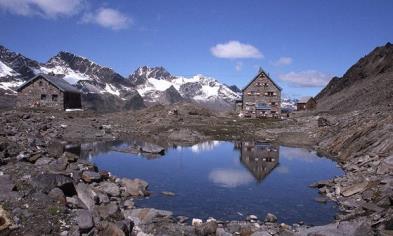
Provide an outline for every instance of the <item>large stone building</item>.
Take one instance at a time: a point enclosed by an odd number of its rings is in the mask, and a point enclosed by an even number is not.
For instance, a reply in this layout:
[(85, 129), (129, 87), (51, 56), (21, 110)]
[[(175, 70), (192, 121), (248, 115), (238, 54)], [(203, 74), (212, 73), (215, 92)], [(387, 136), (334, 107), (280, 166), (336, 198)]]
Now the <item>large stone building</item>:
[(74, 87), (67, 82), (62, 78), (58, 76), (41, 74), (34, 77), (20, 86), (17, 90), (18, 91), (17, 102), (16, 104), (17, 108), (47, 108), (59, 110), (72, 109), (78, 109), (82, 108), (81, 101), (81, 95), (78, 89)]
[(260, 68), (258, 73), (247, 85), (242, 91), (242, 100), (236, 102), (236, 110), (245, 117), (280, 117), (281, 113), (281, 89), (270, 77), (265, 71)]

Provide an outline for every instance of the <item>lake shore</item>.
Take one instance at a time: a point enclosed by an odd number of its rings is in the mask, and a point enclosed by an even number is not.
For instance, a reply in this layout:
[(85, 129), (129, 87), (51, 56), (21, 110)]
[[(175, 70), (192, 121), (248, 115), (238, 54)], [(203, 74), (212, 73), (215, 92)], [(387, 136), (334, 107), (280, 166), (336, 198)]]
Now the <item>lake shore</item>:
[[(131, 232), (136, 235), (150, 234), (221, 235), (239, 234), (244, 235), (306, 235), (310, 233), (356, 235), (357, 232), (387, 235), (391, 232), (392, 198), (393, 179), (392, 174), (392, 114), (379, 112), (336, 114), (323, 113), (318, 114), (304, 113), (281, 121), (271, 120), (254, 120), (240, 119), (235, 116), (213, 114), (206, 110), (188, 105), (181, 104), (174, 106), (156, 106), (137, 112), (123, 112), (104, 115), (86, 112), (63, 113), (10, 111), (1, 113), (2, 133), (1, 137), (0, 194), (0, 213), (4, 223), (0, 226), (1, 234), (18, 235), (52, 234), (77, 235), (90, 232), (105, 235), (123, 235)], [(173, 217), (170, 212), (153, 209), (138, 209), (133, 206), (133, 198), (147, 194), (146, 184), (142, 181), (120, 179), (103, 172), (99, 172), (94, 165), (68, 153), (60, 156), (49, 149), (50, 143), (66, 141), (78, 142), (87, 141), (100, 141), (120, 139), (132, 135), (137, 135), (146, 141), (163, 146), (194, 144), (205, 140), (263, 140), (289, 145), (301, 146), (325, 153), (338, 162), (345, 172), (344, 176), (329, 180), (322, 180), (315, 185), (323, 195), (337, 202), (342, 211), (335, 222), (325, 226), (311, 227), (299, 224), (289, 225), (277, 222), (273, 216), (269, 216), (264, 219), (249, 218), (242, 221), (223, 222), (218, 219), (205, 222), (196, 221), (191, 225)]]

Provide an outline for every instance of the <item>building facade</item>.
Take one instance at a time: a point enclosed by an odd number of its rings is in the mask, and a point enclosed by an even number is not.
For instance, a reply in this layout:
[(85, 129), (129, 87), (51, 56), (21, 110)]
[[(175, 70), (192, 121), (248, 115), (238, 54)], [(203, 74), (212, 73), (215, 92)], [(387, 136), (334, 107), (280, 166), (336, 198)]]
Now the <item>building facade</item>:
[(277, 118), (281, 116), (281, 89), (270, 77), (264, 70), (260, 69), (258, 73), (249, 83), (242, 91), (242, 100), (236, 102), (236, 110), (245, 117), (259, 118), (268, 117), (273, 117)]
[(312, 97), (303, 97), (296, 103), (297, 111), (310, 110), (311, 110), (315, 109), (317, 104), (316, 100)]
[(34, 77), (20, 86), (17, 90), (18, 94), (16, 104), (17, 108), (47, 108), (59, 110), (72, 109), (82, 109), (81, 99), (81, 95), (78, 89), (74, 87), (60, 77), (56, 76), (40, 74)]

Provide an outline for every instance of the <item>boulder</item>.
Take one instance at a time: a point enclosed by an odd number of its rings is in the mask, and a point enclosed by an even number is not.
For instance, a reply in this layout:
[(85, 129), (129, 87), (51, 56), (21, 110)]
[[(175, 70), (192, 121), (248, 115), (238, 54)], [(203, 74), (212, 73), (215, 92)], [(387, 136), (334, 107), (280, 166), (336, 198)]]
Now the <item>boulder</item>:
[(15, 187), (15, 185), (11, 179), (9, 175), (0, 175), (0, 201), (3, 201), (8, 199), (12, 199), (16, 198), (17, 194), (17, 193), (12, 191)]
[(393, 155), (391, 156), (390, 156), (381, 161), (380, 165), (378, 166), (377, 173), (378, 174), (380, 175), (390, 173), (393, 171)]
[(7, 212), (3, 209), (1, 205), (0, 206), (0, 234), (1, 236), (1, 231), (2, 231), (8, 228), (11, 224), (11, 220), (10, 220)]
[(75, 154), (69, 152), (65, 152), (61, 155), (64, 157), (69, 161), (67, 162), (76, 162), (74, 161), (78, 160), (79, 156)]
[(317, 119), (318, 123), (318, 127), (322, 127), (331, 126), (331, 123), (325, 118), (321, 117)]
[(124, 218), (128, 219), (134, 222), (135, 225), (145, 224), (149, 224), (159, 219), (171, 217), (173, 213), (169, 211), (153, 209), (154, 208), (140, 208), (138, 209), (124, 210), (123, 212)]
[(205, 223), (199, 224), (198, 223), (195, 227), (195, 232), (199, 235), (215, 235), (218, 225), (216, 221), (210, 221)]
[(270, 213), (268, 213), (265, 218), (265, 222), (268, 222), (273, 223), (277, 222), (277, 218), (274, 214)]
[(300, 232), (295, 233), (295, 235), (304, 236), (312, 235), (331, 236), (344, 236), (351, 235), (362, 236), (373, 235), (370, 225), (365, 221), (357, 221), (359, 222), (353, 221), (352, 222), (346, 221), (341, 221), (343, 222), (334, 223), (326, 225), (321, 226), (317, 226), (306, 229), (303, 228), (298, 231)]
[(72, 185), (73, 183), (73, 179), (67, 176), (59, 174), (51, 174), (45, 173), (47, 174), (41, 174), (32, 178), (32, 184), (35, 189), (42, 192), (49, 193), (49, 191), (56, 187), (62, 188), (68, 185)]
[(227, 232), (226, 232), (224, 228), (218, 228), (216, 231), (216, 236), (232, 236), (232, 234)]
[(62, 157), (50, 163), (50, 168), (56, 171), (62, 171), (66, 169), (68, 164), (68, 160), (64, 157)]
[(90, 231), (94, 226), (94, 224), (92, 216), (89, 211), (85, 210), (78, 210), (77, 213), (77, 219), (76, 219), (79, 230), (82, 233), (86, 233)]
[(149, 194), (148, 190), (147, 192), (148, 184), (146, 181), (139, 179), (128, 179), (124, 178), (121, 180), (121, 184), (126, 188), (126, 192), (130, 195), (135, 197), (142, 196), (148, 196)]
[(166, 150), (162, 147), (154, 144), (148, 143), (144, 143), (144, 144), (139, 146), (139, 148), (141, 152), (157, 154), (163, 154), (165, 151)]
[(87, 183), (95, 182), (99, 182), (101, 179), (101, 175), (99, 173), (92, 171), (84, 171), (81, 176), (82, 179)]
[(101, 182), (98, 187), (99, 190), (109, 195), (114, 197), (118, 197), (120, 194), (120, 189), (118, 185), (114, 183), (107, 181), (103, 182)]
[(62, 190), (61, 189), (56, 187), (57, 188), (52, 189), (48, 194), (49, 197), (56, 201), (64, 204), (66, 203), (66, 199), (64, 194)]
[(114, 215), (119, 211), (119, 207), (118, 207), (117, 203), (113, 202), (109, 202), (111, 203), (105, 205), (101, 205), (97, 207), (97, 210), (101, 218), (102, 217), (104, 219), (109, 218), (107, 217), (112, 216)]
[(35, 165), (40, 166), (48, 165), (53, 159), (46, 157), (41, 157), (43, 158), (39, 158), (35, 163)]
[(348, 197), (360, 192), (362, 192), (367, 189), (368, 183), (368, 181), (362, 181), (364, 182), (357, 183), (343, 189), (341, 193), (344, 197)]
[(123, 236), (127, 235), (123, 232), (123, 230), (119, 228), (116, 224), (110, 222), (106, 222), (102, 224), (102, 227), (103, 229), (99, 231), (98, 235), (101, 236)]
[(77, 195), (81, 202), (85, 205), (87, 209), (91, 211), (94, 207), (97, 202), (98, 202), (98, 198), (97, 195), (92, 188), (88, 185), (83, 183), (79, 183), (76, 187), (75, 190), (76, 188)]

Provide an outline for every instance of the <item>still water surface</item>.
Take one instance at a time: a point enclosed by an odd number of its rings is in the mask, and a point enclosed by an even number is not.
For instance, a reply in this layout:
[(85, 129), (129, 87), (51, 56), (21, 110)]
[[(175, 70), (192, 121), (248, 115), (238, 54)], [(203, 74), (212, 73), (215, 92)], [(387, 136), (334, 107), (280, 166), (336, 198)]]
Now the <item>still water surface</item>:
[[(154, 193), (147, 199), (137, 201), (136, 206), (141, 207), (149, 207), (173, 211), (175, 215), (180, 215), (205, 219), (209, 217), (225, 220), (241, 220), (251, 213), (262, 219), (269, 212), (275, 214), (280, 222), (293, 223), (301, 221), (315, 225), (328, 223), (332, 221), (337, 211), (336, 205), (332, 202), (325, 204), (318, 203), (314, 199), (319, 196), (318, 191), (309, 187), (311, 183), (343, 174), (342, 170), (333, 161), (302, 148), (297, 148), (278, 146), (260, 142), (239, 142), (211, 141), (188, 147), (175, 147), (167, 149), (164, 156), (147, 156), (113, 151), (110, 147), (130, 145), (124, 142), (112, 142), (107, 149), (87, 154), (88, 158), (101, 169), (106, 170), (119, 177), (138, 178), (145, 179), (150, 185), (148, 189)], [(175, 197), (161, 195), (162, 190), (176, 193)]]

